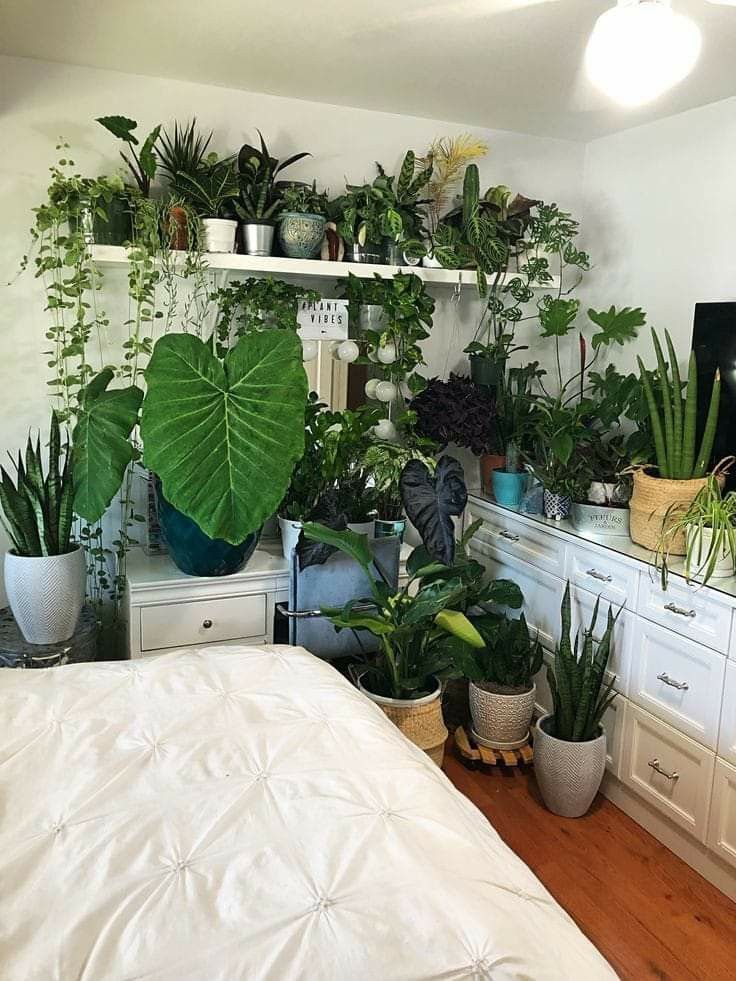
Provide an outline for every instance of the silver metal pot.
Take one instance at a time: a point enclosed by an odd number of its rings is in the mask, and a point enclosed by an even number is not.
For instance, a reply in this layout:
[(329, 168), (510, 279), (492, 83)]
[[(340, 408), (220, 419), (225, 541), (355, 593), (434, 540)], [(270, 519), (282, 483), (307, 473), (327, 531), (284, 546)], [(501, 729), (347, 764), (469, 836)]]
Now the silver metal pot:
[(242, 230), (245, 252), (250, 255), (263, 256), (270, 256), (272, 252), (274, 233), (274, 226), (270, 224), (249, 223), (242, 223)]

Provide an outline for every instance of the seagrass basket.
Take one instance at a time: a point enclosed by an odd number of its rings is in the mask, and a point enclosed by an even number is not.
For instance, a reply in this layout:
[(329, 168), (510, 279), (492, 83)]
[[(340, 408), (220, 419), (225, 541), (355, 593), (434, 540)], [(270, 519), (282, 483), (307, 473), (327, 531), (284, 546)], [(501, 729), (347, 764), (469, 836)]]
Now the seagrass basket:
[(439, 685), (433, 694), (415, 700), (401, 699), (393, 699), (376, 695), (367, 690), (359, 680), (359, 687), (370, 699), (377, 703), (388, 718), (408, 739), (425, 752), (438, 766), (442, 766), (445, 744), (449, 734), (444, 722), (442, 711), (441, 689)]
[[(676, 480), (656, 477), (639, 469), (633, 476), (633, 491), (630, 503), (630, 536), (633, 541), (651, 550), (656, 550), (663, 533), (692, 502), (698, 493), (707, 483), (707, 477), (682, 480)], [(666, 546), (670, 555), (686, 555), (685, 533), (681, 531), (667, 538)]]

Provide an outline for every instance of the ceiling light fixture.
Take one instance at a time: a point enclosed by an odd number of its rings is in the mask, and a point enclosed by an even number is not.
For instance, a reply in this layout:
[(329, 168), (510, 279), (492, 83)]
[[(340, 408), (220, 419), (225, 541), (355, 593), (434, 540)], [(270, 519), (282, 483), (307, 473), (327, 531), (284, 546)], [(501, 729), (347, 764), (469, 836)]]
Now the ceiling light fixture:
[(621, 105), (633, 107), (652, 101), (687, 76), (693, 68), (700, 52), (701, 36), (699, 29), (693, 21), (671, 9), (670, 0), (618, 0), (617, 6), (603, 13), (597, 20), (586, 50), (585, 63), (588, 76), (594, 85)]

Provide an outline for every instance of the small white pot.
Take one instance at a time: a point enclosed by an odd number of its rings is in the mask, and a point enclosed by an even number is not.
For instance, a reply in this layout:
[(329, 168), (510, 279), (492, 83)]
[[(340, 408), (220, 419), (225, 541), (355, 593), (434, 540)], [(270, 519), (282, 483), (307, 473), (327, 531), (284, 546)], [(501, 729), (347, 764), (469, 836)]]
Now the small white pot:
[(588, 811), (598, 791), (605, 771), (606, 753), (606, 738), (603, 732), (595, 739), (584, 742), (572, 742), (559, 739), (549, 734), (545, 728), (553, 716), (545, 715), (538, 721), (534, 731), (534, 768), (536, 779), (546, 807), (554, 813), (566, 817), (581, 817)]
[(77, 545), (72, 551), (63, 555), (35, 557), (18, 556), (11, 551), (6, 553), (4, 565), (4, 582), (9, 604), (22, 635), (28, 643), (43, 645), (64, 642), (73, 635), (84, 602), (86, 585), (86, 563), (84, 550)]
[(290, 558), (296, 547), (303, 526), (303, 522), (284, 518), (279, 516), (278, 520), (281, 537), (283, 554), (286, 559)]
[(348, 523), (347, 528), (354, 533), (367, 535), (369, 539), (373, 539), (375, 536), (375, 519), (369, 521)]
[(528, 691), (515, 694), (505, 694), (488, 690), (471, 681), (469, 687), (469, 702), (474, 736), (483, 744), (495, 749), (516, 749), (527, 741), (536, 698), (536, 685)]
[(235, 249), (235, 238), (238, 221), (226, 219), (206, 218), (202, 220), (204, 244), (204, 251), (214, 253), (233, 253)]
[[(685, 535), (687, 548), (691, 555), (690, 563), (686, 563), (688, 577), (695, 580), (702, 581), (705, 575), (710, 559), (710, 552), (713, 535), (712, 529), (704, 528), (701, 533), (697, 527), (689, 526), (686, 530)], [(734, 575), (735, 565), (734, 556), (727, 541), (722, 541), (719, 553), (712, 572), (708, 578), (727, 578)]]
[(443, 268), (441, 262), (433, 255), (424, 255), (422, 259), (421, 263), (423, 267), (428, 268)]

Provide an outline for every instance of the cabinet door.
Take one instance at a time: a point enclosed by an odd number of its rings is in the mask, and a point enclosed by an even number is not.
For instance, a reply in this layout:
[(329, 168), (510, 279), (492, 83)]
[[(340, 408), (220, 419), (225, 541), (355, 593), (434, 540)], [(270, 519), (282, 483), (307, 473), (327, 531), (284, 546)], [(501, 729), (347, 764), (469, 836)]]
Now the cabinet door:
[(652, 570), (640, 573), (637, 612), (642, 616), (675, 632), (681, 636), (724, 653), (728, 652), (731, 626), (731, 607), (720, 599), (713, 590), (688, 584), (683, 580), (672, 575), (669, 579), (667, 590), (662, 590), (659, 580)]
[(613, 551), (604, 553), (577, 545), (569, 545), (567, 551), (567, 577), (571, 583), (591, 593), (617, 608), (622, 607), (631, 612), (635, 611), (639, 572), (633, 564), (629, 564), (617, 557)]
[(563, 540), (551, 534), (543, 527), (536, 527), (501, 509), (490, 510), (478, 508), (471, 501), (468, 506), (472, 522), (480, 518), (484, 523), (475, 536), (486, 544), (523, 560), (536, 567), (558, 576), (563, 575), (565, 546)]
[(640, 618), (636, 618), (629, 690), (629, 698), (641, 707), (712, 750), (716, 748), (726, 661), (724, 656)]
[(736, 662), (729, 659), (726, 665), (721, 720), (718, 742), (718, 754), (736, 767)]
[(716, 763), (708, 835), (708, 844), (719, 856), (736, 867), (736, 768), (717, 758)]

